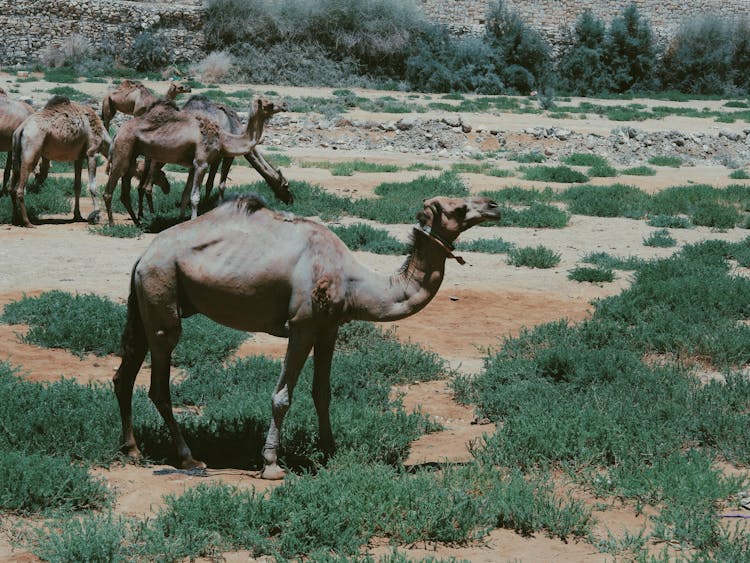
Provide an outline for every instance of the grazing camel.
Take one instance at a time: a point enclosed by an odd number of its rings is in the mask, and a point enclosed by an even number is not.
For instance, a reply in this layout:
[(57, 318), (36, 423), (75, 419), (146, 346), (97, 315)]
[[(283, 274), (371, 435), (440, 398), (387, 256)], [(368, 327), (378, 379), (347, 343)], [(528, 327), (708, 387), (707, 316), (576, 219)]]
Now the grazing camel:
[[(224, 131), (234, 134), (241, 134), (242, 130), (241, 120), (237, 112), (224, 104), (214, 102), (204, 95), (192, 95), (182, 107), (183, 111), (198, 113), (216, 121)], [(289, 189), (288, 182), (281, 172), (270, 164), (255, 147), (250, 152), (244, 155), (246, 159), (267, 182), (278, 199), (288, 204), (293, 203), (293, 196)], [(208, 198), (212, 190), (216, 173), (221, 163), (221, 173), (219, 187), (220, 196), (223, 200), (228, 173), (234, 158), (230, 157), (225, 157), (210, 163), (206, 184), (206, 197)], [(184, 212), (190, 192), (192, 176), (188, 176), (181, 200), (181, 208)], [(144, 190), (149, 194), (151, 190), (151, 180), (148, 176), (138, 187), (140, 198)], [(156, 173), (161, 169), (162, 163), (151, 163), (151, 169)], [(258, 144), (263, 140), (259, 137)], [(142, 216), (139, 208), (139, 218)]]
[(0, 195), (5, 195), (8, 191), (8, 183), (11, 174), (12, 158), (11, 150), (13, 133), (18, 126), (29, 116), (35, 112), (31, 105), (25, 102), (9, 98), (5, 90), (0, 87), (0, 150), (7, 153), (5, 169), (4, 170), (2, 188)]
[(24, 193), (29, 174), (35, 167), (40, 158), (64, 162), (74, 161), (74, 191), (75, 195), (74, 220), (82, 220), (79, 203), (80, 198), (82, 169), (84, 159), (88, 160), (89, 183), (88, 187), (95, 210), (87, 217), (90, 222), (98, 222), (99, 208), (96, 197), (97, 193), (96, 178), (97, 154), (108, 155), (111, 139), (97, 113), (89, 106), (73, 102), (63, 96), (53, 96), (44, 107), (27, 118), (13, 133), (11, 194), (14, 208), (14, 224), (20, 223), (26, 227), (33, 227), (28, 217), (24, 200)]
[(216, 122), (200, 114), (180, 111), (174, 103), (161, 100), (152, 105), (146, 113), (123, 124), (116, 136), (111, 156), (111, 168), (104, 196), (110, 226), (114, 224), (111, 208), (112, 194), (118, 182), (122, 178), (121, 200), (134, 223), (139, 224), (131, 205), (130, 193), (133, 162), (140, 155), (154, 162), (178, 164), (193, 169), (193, 174), (189, 181), (191, 185), (192, 218), (197, 217), (197, 208), (200, 196), (200, 188), (209, 163), (228, 156), (241, 156), (251, 151), (261, 137), (265, 121), (276, 113), (286, 110), (286, 105), (279, 105), (266, 99), (258, 99), (254, 103), (246, 129), (240, 136), (223, 131)]
[(281, 374), (272, 397), (272, 419), (263, 451), (264, 465), (261, 476), (267, 479), (281, 479), (285, 472), (276, 464), (282, 423), (290, 404), (297, 379), (310, 351), (314, 349), (313, 397), (319, 423), (320, 449), (329, 456), (335, 451), (329, 416), (330, 392), (330, 367), (339, 326), (351, 320), (388, 321), (400, 320), (423, 309), (435, 295), (443, 281), (446, 258), (461, 259), (452, 254), (454, 241), (462, 232), (479, 223), (500, 218), (500, 208), (488, 198), (474, 197), (464, 199), (440, 197), (425, 200), (414, 230), (411, 252), (402, 267), (392, 276), (381, 275), (363, 266), (336, 235), (319, 223), (268, 209), (259, 195), (230, 200), (193, 221), (177, 225), (159, 234), (133, 267), (126, 325), (122, 337), (122, 361), (113, 379), (121, 417), (124, 451), (133, 458), (141, 456), (133, 433), (131, 403), (134, 381), (148, 349), (151, 353), (151, 384), (149, 396), (167, 424), (183, 468), (203, 468), (206, 464), (193, 458), (173, 415), (169, 385), (170, 359), (181, 333), (181, 318), (200, 313), (219, 323), (240, 330), (288, 336), (289, 342)]
[[(108, 130), (111, 121), (117, 111), (134, 116), (142, 115), (149, 107), (159, 99), (155, 96), (141, 83), (125, 79), (120, 84), (117, 89), (107, 93), (102, 102), (101, 114), (104, 125)], [(171, 81), (163, 99), (173, 101), (179, 94), (192, 92), (190, 86), (178, 81)]]

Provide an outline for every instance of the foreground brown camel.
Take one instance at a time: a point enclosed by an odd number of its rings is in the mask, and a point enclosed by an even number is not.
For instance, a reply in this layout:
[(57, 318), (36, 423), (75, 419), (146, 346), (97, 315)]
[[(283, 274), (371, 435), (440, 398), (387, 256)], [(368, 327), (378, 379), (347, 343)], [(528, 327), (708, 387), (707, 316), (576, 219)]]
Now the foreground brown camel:
[(30, 172), (34, 169), (40, 158), (64, 162), (74, 162), (74, 189), (75, 195), (74, 220), (82, 220), (79, 204), (80, 197), (82, 168), (84, 159), (88, 160), (89, 183), (88, 187), (93, 203), (94, 209), (87, 219), (91, 222), (97, 222), (99, 214), (96, 180), (97, 154), (108, 155), (111, 140), (98, 115), (91, 107), (73, 102), (62, 96), (53, 96), (44, 107), (27, 118), (13, 133), (11, 194), (14, 208), (14, 223), (29, 227), (33, 226), (29, 220), (24, 201), (24, 193)]
[[(194, 95), (182, 106), (182, 110), (201, 114), (217, 122), (224, 131), (234, 134), (242, 134), (242, 122), (237, 112), (224, 104), (215, 102), (203, 95)], [(293, 196), (289, 189), (288, 182), (281, 172), (270, 164), (255, 147), (250, 152), (244, 155), (246, 159), (267, 182), (278, 199), (288, 204), (293, 202)], [(220, 196), (223, 200), (229, 169), (233, 163), (234, 157), (224, 157), (209, 164), (209, 169), (206, 184), (206, 199), (210, 196), (219, 164), (221, 164), (221, 173), (219, 187)], [(183, 214), (190, 194), (192, 175), (188, 176), (181, 200), (181, 207)], [(151, 187), (151, 180), (147, 177), (139, 186), (139, 196), (142, 200), (144, 189), (150, 197)], [(161, 169), (162, 163), (151, 163), (151, 168), (156, 174)], [(139, 207), (139, 219), (143, 216)], [(257, 142), (262, 142), (262, 136)]]
[[(155, 96), (141, 83), (125, 79), (120, 84), (117, 89), (107, 93), (103, 98), (101, 114), (104, 125), (108, 130), (111, 121), (117, 111), (134, 116), (142, 115), (149, 107), (159, 99)], [(190, 86), (178, 81), (171, 81), (163, 99), (173, 101), (179, 94), (192, 92)]]
[(241, 156), (251, 151), (260, 139), (265, 121), (277, 112), (284, 111), (287, 107), (264, 99), (259, 99), (254, 102), (247, 127), (241, 136), (222, 131), (217, 123), (200, 114), (181, 111), (171, 102), (159, 101), (152, 105), (146, 113), (123, 124), (116, 137), (111, 155), (111, 168), (104, 196), (110, 226), (114, 224), (111, 208), (112, 194), (119, 180), (122, 178), (121, 199), (134, 223), (138, 224), (130, 199), (132, 168), (137, 156), (143, 155), (149, 160), (162, 163), (173, 163), (194, 169), (190, 179), (191, 189), (192, 218), (196, 218), (201, 185), (209, 163), (230, 156)]
[(33, 108), (30, 104), (25, 102), (11, 99), (4, 90), (0, 87), (0, 151), (7, 152), (6, 163), (3, 176), (2, 190), (0, 194), (3, 195), (8, 192), (8, 182), (10, 178), (12, 162), (11, 148), (12, 144), (12, 135), (16, 128), (28, 117), (35, 112)]
[(181, 318), (200, 313), (221, 324), (241, 330), (288, 336), (289, 342), (282, 370), (272, 400), (273, 417), (263, 450), (263, 478), (279, 479), (285, 472), (276, 464), (282, 423), (290, 404), (300, 370), (314, 347), (313, 397), (319, 423), (320, 449), (329, 456), (335, 449), (329, 417), (331, 363), (339, 326), (351, 320), (390, 321), (401, 319), (420, 311), (434, 297), (444, 277), (446, 258), (455, 258), (452, 244), (460, 233), (481, 222), (500, 218), (500, 207), (486, 197), (459, 199), (438, 197), (426, 200), (415, 225), (411, 253), (399, 271), (390, 277), (372, 271), (360, 264), (340, 239), (320, 223), (267, 209), (258, 195), (227, 202), (196, 220), (178, 225), (159, 234), (136, 263), (132, 273), (126, 325), (122, 338), (122, 362), (113, 378), (121, 416), (124, 450), (131, 457), (141, 456), (133, 433), (131, 405), (134, 381), (147, 351), (151, 351), (151, 386), (148, 394), (168, 426), (183, 468), (202, 468), (205, 464), (193, 458), (173, 414), (169, 385), (171, 354), (181, 335)]

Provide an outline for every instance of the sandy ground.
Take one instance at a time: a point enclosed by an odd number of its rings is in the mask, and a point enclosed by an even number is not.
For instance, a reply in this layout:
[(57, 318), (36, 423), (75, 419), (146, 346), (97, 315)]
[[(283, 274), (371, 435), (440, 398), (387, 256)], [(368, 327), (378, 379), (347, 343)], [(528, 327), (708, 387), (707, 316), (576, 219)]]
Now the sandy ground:
[[(618, 293), (629, 284), (629, 274), (618, 272), (615, 282), (602, 285), (570, 281), (566, 275), (588, 252), (600, 251), (622, 256), (665, 257), (676, 250), (644, 247), (642, 240), (655, 230), (642, 221), (574, 216), (565, 229), (476, 228), (464, 234), (464, 239), (499, 237), (522, 246), (544, 245), (561, 254), (561, 264), (545, 271), (509, 266), (504, 255), (465, 253), (466, 266), (449, 261), (444, 285), (432, 303), (416, 316), (393, 324), (400, 339), (414, 341), (446, 358), (452, 368), (467, 373), (478, 373), (487, 351), (499, 345), (504, 337), (517, 334), (523, 327), (565, 318), (575, 323), (590, 314), (593, 300)], [(132, 240), (95, 236), (83, 223), (43, 224), (32, 230), (0, 224), (0, 306), (24, 295), (54, 289), (84, 293), (93, 292), (122, 302), (126, 299), (131, 266), (154, 237), (148, 234)], [(474, 424), (473, 410), (454, 403), (446, 380), (401, 388), (407, 409), (420, 409), (445, 425), (445, 431), (423, 437), (414, 443), (407, 464), (419, 464), (469, 460), (467, 445), (493, 429), (491, 425)], [(274, 484), (258, 479), (256, 473), (238, 470), (209, 470), (209, 477), (191, 477), (173, 471), (168, 467), (115, 466), (93, 470), (117, 492), (116, 512), (144, 518), (163, 505), (163, 494), (177, 494), (200, 482), (219, 481), (259, 490)], [(485, 561), (603, 561), (609, 559), (587, 543), (566, 543), (540, 535), (528, 539), (506, 530), (494, 530), (482, 543), (465, 547), (412, 545), (406, 550), (414, 558), (433, 556)], [(20, 366), (25, 378), (46, 382), (65, 377), (108, 384), (119, 362), (116, 357), (77, 357), (64, 351), (38, 348), (19, 341), (26, 327), (0, 325), (0, 358)], [(406, 172), (394, 174), (356, 174), (351, 177), (334, 177), (327, 171), (293, 165), (283, 170), (290, 179), (305, 179), (341, 195), (365, 197), (382, 181), (412, 180), (419, 174)], [(648, 192), (691, 182), (723, 185), (729, 171), (722, 167), (698, 166), (678, 169), (660, 169), (655, 177), (627, 179)], [(609, 506), (606, 511), (578, 492), (594, 509), (600, 534), (637, 533), (646, 523), (646, 518), (623, 506)], [(322, 148), (307, 149), (280, 147), (289, 157), (312, 160), (356, 158), (402, 164), (426, 158), (393, 153), (347, 154)], [(712, 132), (717, 124), (710, 120), (671, 118), (667, 120), (638, 123), (644, 129)], [(679, 246), (707, 238), (741, 241), (749, 233), (736, 228), (723, 233), (697, 228), (671, 231)], [(285, 340), (257, 333), (239, 349), (238, 356), (261, 353), (280, 357), (285, 349)], [(466, 116), (470, 120), (496, 122), (501, 130), (519, 130), (550, 119), (537, 116), (504, 114), (499, 116)], [(474, 192), (512, 185), (543, 188), (545, 184), (467, 174), (463, 178)], [(402, 257), (357, 253), (358, 258), (376, 271), (391, 272), (400, 266)], [(34, 560), (28, 553), (16, 551), (5, 534), (0, 534), (0, 561)], [(258, 176), (249, 167), (235, 166), (229, 177), (234, 185), (258, 180)], [(590, 127), (609, 132), (614, 123), (594, 119), (574, 122), (578, 132)], [(256, 86), (258, 93), (270, 88), (286, 95), (326, 95), (326, 89), (318, 91)], [(410, 225), (386, 227), (394, 236), (406, 241)], [(21, 94), (38, 98), (45, 85), (29, 83)], [(100, 97), (107, 85), (82, 83), (80, 88)], [(227, 554), (228, 561), (248, 561), (248, 553)], [(389, 553), (388, 545), (372, 545), (373, 555)], [(91, 209), (90, 199), (83, 199), (82, 209), (84, 217)], [(99, 185), (107, 178), (99, 171)], [(697, 102), (698, 108), (714, 102)], [(375, 97), (385, 93), (363, 93)], [(139, 385), (148, 379), (141, 375)]]

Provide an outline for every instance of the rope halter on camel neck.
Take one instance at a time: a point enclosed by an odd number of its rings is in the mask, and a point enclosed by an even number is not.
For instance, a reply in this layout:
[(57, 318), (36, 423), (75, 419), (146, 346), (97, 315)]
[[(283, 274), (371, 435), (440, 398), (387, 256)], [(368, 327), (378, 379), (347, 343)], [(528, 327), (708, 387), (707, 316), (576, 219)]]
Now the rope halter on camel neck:
[(444, 250), (448, 258), (455, 259), (460, 265), (464, 265), (467, 262), (460, 256), (453, 255), (455, 248), (453, 244), (431, 231), (431, 226), (418, 224), (414, 226), (415, 232), (421, 233), (438, 245)]

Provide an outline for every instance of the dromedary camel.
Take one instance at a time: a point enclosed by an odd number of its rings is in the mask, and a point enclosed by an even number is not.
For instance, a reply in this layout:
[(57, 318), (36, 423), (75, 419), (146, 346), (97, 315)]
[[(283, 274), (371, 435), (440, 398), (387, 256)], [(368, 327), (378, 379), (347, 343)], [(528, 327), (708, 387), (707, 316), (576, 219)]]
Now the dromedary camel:
[(4, 89), (0, 88), (0, 151), (7, 153), (5, 169), (4, 170), (1, 195), (8, 193), (8, 182), (10, 178), (12, 162), (11, 148), (12, 144), (12, 135), (16, 128), (29, 116), (34, 113), (33, 107), (29, 104), (25, 102), (11, 99)]
[(32, 227), (27, 214), (24, 199), (24, 193), (29, 174), (33, 170), (40, 158), (64, 162), (74, 162), (74, 189), (75, 195), (74, 220), (82, 220), (79, 204), (81, 188), (81, 177), (84, 158), (88, 160), (89, 183), (88, 187), (93, 203), (94, 209), (87, 219), (92, 223), (98, 220), (99, 208), (96, 198), (97, 194), (96, 179), (97, 154), (108, 155), (111, 140), (98, 115), (91, 107), (73, 102), (63, 96), (53, 96), (44, 107), (27, 118), (13, 133), (11, 194), (14, 208), (14, 223), (20, 222), (23, 226)]
[(111, 156), (111, 168), (104, 196), (110, 226), (114, 224), (111, 208), (112, 194), (118, 182), (122, 178), (121, 200), (134, 223), (138, 224), (130, 199), (130, 185), (133, 163), (139, 154), (154, 162), (173, 163), (194, 169), (191, 185), (192, 218), (196, 218), (201, 185), (209, 163), (228, 156), (241, 156), (251, 151), (261, 137), (265, 121), (276, 113), (286, 110), (286, 106), (264, 99), (259, 99), (254, 102), (247, 126), (242, 136), (224, 132), (216, 122), (200, 114), (181, 111), (171, 102), (159, 101), (152, 105), (146, 113), (123, 124), (116, 136)]
[(443, 280), (446, 258), (455, 258), (452, 244), (460, 233), (479, 223), (500, 218), (500, 208), (488, 198), (475, 197), (464, 199), (437, 197), (425, 201), (414, 230), (411, 253), (397, 273), (389, 277), (370, 270), (358, 262), (342, 241), (324, 226), (313, 221), (270, 210), (258, 195), (228, 201), (196, 220), (181, 224), (159, 234), (133, 267), (126, 325), (122, 338), (122, 362), (113, 379), (121, 416), (124, 452), (135, 458), (140, 455), (133, 432), (131, 404), (134, 381), (148, 349), (151, 353), (151, 384), (149, 395), (167, 425), (183, 468), (202, 468), (205, 464), (193, 458), (173, 415), (169, 385), (171, 354), (181, 335), (181, 318), (200, 313), (219, 323), (240, 330), (288, 336), (288, 346), (279, 381), (272, 396), (272, 420), (263, 450), (264, 466), (261, 477), (278, 480), (285, 472), (276, 464), (282, 423), (290, 404), (297, 379), (310, 351), (314, 348), (313, 397), (319, 424), (320, 448), (329, 456), (335, 449), (329, 417), (330, 389), (330, 368), (339, 325), (352, 320), (395, 321), (419, 312), (435, 295)]
[[(120, 84), (117, 89), (107, 93), (103, 98), (101, 114), (104, 126), (108, 129), (112, 119), (117, 112), (138, 116), (159, 99), (155, 96), (141, 83), (125, 79)], [(171, 81), (163, 99), (173, 101), (179, 94), (192, 92), (190, 86), (178, 81)]]
[[(236, 111), (224, 104), (214, 102), (204, 95), (192, 95), (182, 107), (183, 111), (194, 112), (205, 116), (217, 122), (224, 131), (234, 134), (242, 134), (242, 122)], [(255, 147), (250, 152), (244, 155), (246, 159), (267, 182), (278, 199), (286, 203), (293, 203), (293, 196), (289, 189), (288, 182), (281, 172), (270, 164)], [(212, 190), (216, 173), (221, 163), (221, 171), (219, 189), (221, 198), (223, 199), (229, 170), (233, 162), (234, 157), (225, 157), (210, 163), (206, 183), (206, 197), (208, 198)], [(181, 207), (183, 214), (191, 191), (192, 174), (191, 170), (181, 198)], [(144, 191), (149, 195), (151, 191), (151, 178), (147, 176), (139, 185), (139, 196), (142, 200)], [(150, 170), (157, 175), (163, 163), (151, 163)], [(139, 207), (139, 218), (143, 216)], [(262, 142), (262, 136), (257, 142)]]

